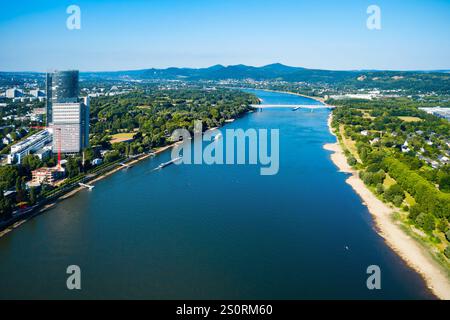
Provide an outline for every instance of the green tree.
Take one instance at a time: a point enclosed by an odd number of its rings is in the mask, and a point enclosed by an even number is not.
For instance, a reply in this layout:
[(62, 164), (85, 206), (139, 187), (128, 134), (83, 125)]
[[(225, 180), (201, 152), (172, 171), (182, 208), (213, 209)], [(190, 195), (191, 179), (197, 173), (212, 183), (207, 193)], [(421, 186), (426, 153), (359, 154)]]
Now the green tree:
[(435, 222), (434, 217), (430, 214), (422, 213), (416, 218), (416, 222), (419, 227), (425, 231), (425, 232), (430, 233), (435, 229)]
[(445, 234), (446, 239), (450, 242), (450, 230), (448, 230)]
[(450, 245), (446, 247), (444, 251), (444, 255), (449, 259), (450, 259)]
[(448, 226), (447, 222), (443, 219), (440, 219), (437, 224), (436, 228), (441, 232), (445, 233), (449, 229)]
[(34, 170), (42, 166), (42, 163), (40, 159), (35, 155), (28, 155), (23, 158), (21, 165), (25, 170), (28, 175), (32, 170)]
[(382, 195), (384, 192), (384, 187), (382, 183), (378, 183), (377, 185), (376, 192), (380, 195)]
[(105, 162), (112, 162), (119, 159), (120, 158), (120, 154), (118, 150), (113, 150), (115, 151), (111, 151), (105, 154), (105, 159), (104, 157)]
[(411, 206), (409, 212), (408, 217), (411, 221), (415, 222), (417, 217), (422, 213), (422, 210), (418, 204), (414, 204), (416, 205)]
[(439, 185), (439, 189), (444, 192), (450, 193), (450, 174), (445, 174), (447, 175), (444, 175), (440, 178), (438, 183)]
[(385, 191), (384, 195), (387, 201), (392, 202), (393, 202), (395, 197), (397, 196), (401, 197), (402, 202), (403, 201), (405, 197), (404, 192), (400, 185), (399, 184), (395, 184), (391, 186)]
[(29, 199), (30, 205), (32, 205), (36, 204), (38, 195), (38, 193), (35, 187), (31, 187), (29, 193)]
[(348, 164), (351, 166), (355, 166), (357, 164), (357, 160), (356, 159), (353, 155), (349, 155), (348, 158)]
[(66, 166), (67, 176), (70, 178), (74, 177), (80, 174), (80, 163), (79, 159), (72, 157), (70, 157), (67, 162)]
[(13, 187), (15, 187), (14, 186), (19, 175), (19, 174), (18, 170), (16, 166), (8, 165), (4, 165), (6, 166), (0, 166), (0, 189), (7, 190)]
[(396, 195), (393, 200), (393, 202), (392, 200), (393, 204), (397, 207), (401, 207), (402, 203), (403, 203), (403, 199), (404, 197), (397, 195)]
[(4, 194), (4, 190), (2, 189), (0, 189), (0, 220), (10, 218), (13, 210), (13, 206), (11, 200), (5, 197)]

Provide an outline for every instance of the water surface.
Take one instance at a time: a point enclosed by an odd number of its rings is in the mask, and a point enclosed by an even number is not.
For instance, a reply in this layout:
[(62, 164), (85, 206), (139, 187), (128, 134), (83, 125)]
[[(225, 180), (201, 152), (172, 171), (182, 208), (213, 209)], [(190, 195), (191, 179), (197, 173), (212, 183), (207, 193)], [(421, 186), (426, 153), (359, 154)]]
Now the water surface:
[[(345, 183), (346, 175), (338, 172), (322, 144), (336, 141), (327, 128), (328, 110), (265, 109), (248, 115), (225, 126), (229, 128), (272, 128), (280, 130), (280, 170), (276, 176), (261, 176), (257, 165), (173, 165), (152, 173), (153, 168), (170, 157), (168, 152), (96, 183), (94, 190), (80, 192), (44, 214), (29, 221), (0, 240), (0, 298), (117, 298), (168, 299), (340, 299), (348, 298), (365, 299), (407, 299), (432, 298), (420, 277), (403, 263), (387, 246), (374, 230), (370, 215), (350, 186)], [(316, 104), (305, 97), (253, 90), (267, 104)], [(82, 272), (82, 291), (66, 290), (66, 267), (73, 264), (80, 265)], [(371, 291), (366, 288), (367, 267), (374, 264), (380, 266), (382, 274), (382, 290)]]

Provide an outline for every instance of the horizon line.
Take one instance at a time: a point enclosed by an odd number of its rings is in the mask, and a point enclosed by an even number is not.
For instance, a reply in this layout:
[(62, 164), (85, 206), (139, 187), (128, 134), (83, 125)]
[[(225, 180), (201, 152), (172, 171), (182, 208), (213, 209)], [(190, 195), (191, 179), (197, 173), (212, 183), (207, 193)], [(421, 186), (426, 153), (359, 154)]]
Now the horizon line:
[[(393, 72), (449, 72), (450, 68), (417, 69), (375, 69), (370, 68), (354, 69), (334, 69), (318, 68), (314, 68), (299, 66), (294, 66), (276, 62), (272, 63), (259, 65), (233, 64), (225, 65), (219, 63), (204, 67), (188, 66), (177, 66), (155, 67), (144, 67), (133, 69), (98, 70), (85, 70), (77, 69), (72, 67), (67, 69), (65, 68), (52, 68), (53, 71), (58, 70), (62, 71), (67, 70), (77, 70), (81, 73), (97, 73), (137, 71), (149, 70), (153, 69), (158, 70), (165, 70), (173, 68), (178, 69), (206, 69), (217, 66), (221, 66), (225, 68), (229, 67), (242, 66), (258, 68), (274, 65), (281, 65), (287, 67), (296, 68), (300, 68), (308, 70), (336, 71), (349, 72), (369, 72), (373, 71), (378, 72), (385, 72), (383, 71)], [(46, 73), (51, 71), (22, 70), (0, 70), (0, 73)]]

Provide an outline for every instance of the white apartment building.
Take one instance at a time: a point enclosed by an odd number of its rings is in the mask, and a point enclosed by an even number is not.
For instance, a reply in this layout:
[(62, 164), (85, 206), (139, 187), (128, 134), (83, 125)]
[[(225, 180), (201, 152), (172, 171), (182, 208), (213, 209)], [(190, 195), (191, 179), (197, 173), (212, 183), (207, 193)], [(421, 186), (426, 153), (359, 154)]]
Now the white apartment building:
[(52, 136), (48, 130), (44, 130), (35, 134), (12, 146), (11, 147), (11, 151), (8, 157), (8, 164), (16, 163), (21, 163), (25, 156), (36, 152), (44, 147), (44, 146), (52, 141)]
[(23, 94), (24, 93), (20, 90), (16, 88), (11, 88), (13, 89), (7, 89), (5, 94), (7, 98), (17, 98), (22, 96)]

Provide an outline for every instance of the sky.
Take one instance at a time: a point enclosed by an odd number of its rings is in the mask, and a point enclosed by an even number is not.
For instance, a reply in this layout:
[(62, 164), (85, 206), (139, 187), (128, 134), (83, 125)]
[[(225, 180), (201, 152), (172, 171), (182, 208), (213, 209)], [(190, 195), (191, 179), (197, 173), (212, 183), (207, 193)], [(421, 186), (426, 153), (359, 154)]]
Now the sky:
[[(174, 67), (205, 67), (217, 64), (229, 65), (240, 64), (259, 66), (274, 63), (310, 68), (338, 70), (372, 69), (387, 70), (425, 70), (450, 69), (450, 0), (321, 0), (308, 1), (298, 0), (82, 0), (22, 0), (18, 1), (2, 0), (0, 20), (0, 71), (44, 71), (58, 69), (78, 69), (82, 71), (103, 71)], [(381, 13), (381, 30), (371, 30), (366, 27), (367, 9), (371, 5), (378, 5)], [(71, 4), (80, 7), (80, 29), (69, 30), (65, 23), (70, 15), (66, 11)]]

